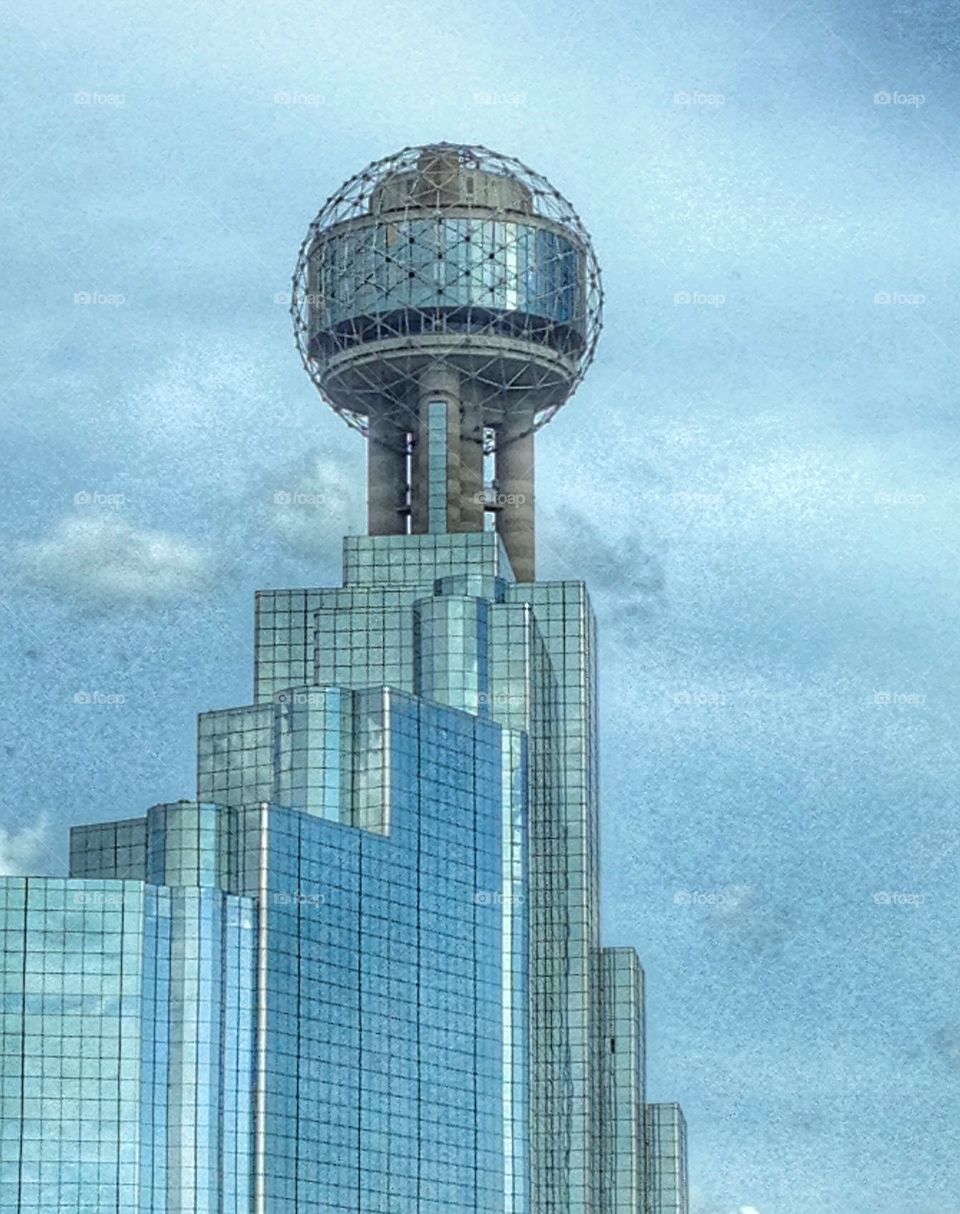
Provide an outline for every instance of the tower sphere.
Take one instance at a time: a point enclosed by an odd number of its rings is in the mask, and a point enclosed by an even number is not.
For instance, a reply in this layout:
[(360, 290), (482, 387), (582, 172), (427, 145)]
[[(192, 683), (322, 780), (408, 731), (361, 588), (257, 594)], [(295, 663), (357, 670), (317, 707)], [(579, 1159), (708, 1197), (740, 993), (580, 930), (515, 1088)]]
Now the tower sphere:
[(576, 389), (593, 357), (601, 325), (602, 295), (599, 269), (589, 236), (572, 206), (547, 180), (518, 161), (478, 146), (439, 143), (409, 148), (373, 163), (349, 180), (321, 208), (302, 243), (294, 277), (292, 309), (296, 339), (305, 368), (324, 399), (350, 424), (367, 434), (373, 418), (388, 412), (397, 431), (415, 432), (423, 393), (454, 384), (457, 398), (483, 429), (483, 446), (493, 447), (497, 429), (537, 428), (549, 420)]

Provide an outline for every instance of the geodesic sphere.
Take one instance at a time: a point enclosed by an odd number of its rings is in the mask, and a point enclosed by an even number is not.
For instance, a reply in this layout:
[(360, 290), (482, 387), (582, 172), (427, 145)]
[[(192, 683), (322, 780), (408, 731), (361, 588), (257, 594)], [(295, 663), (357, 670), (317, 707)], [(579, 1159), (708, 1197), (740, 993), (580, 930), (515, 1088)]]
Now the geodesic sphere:
[(438, 144), (410, 148), (373, 164), (345, 184), (320, 210), (302, 245), (294, 279), (292, 310), (298, 346), (306, 369), (326, 401), (350, 423), (364, 430), (371, 410), (392, 406), (413, 414), (424, 372), (438, 369), (455, 372), (463, 399), (479, 408), (485, 426), (496, 427), (514, 410), (524, 409), (540, 426), (571, 396), (592, 359), (600, 328), (602, 303), (599, 269), (586, 231), (570, 204), (544, 179), (518, 162), (483, 148)]

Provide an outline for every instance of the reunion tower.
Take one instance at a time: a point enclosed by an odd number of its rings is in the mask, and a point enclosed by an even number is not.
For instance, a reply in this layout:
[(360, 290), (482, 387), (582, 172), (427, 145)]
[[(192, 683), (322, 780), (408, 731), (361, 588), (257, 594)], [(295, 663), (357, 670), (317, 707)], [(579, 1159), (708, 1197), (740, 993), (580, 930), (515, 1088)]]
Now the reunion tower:
[(545, 179), (516, 161), (482, 148), (441, 143), (402, 151), (375, 163), (352, 178), (322, 208), (303, 243), (294, 281), (293, 310), (297, 340), (305, 367), (327, 403), (369, 437), (368, 518), (370, 535), (482, 531), (492, 515), (518, 581), (534, 579), (534, 434), (574, 392), (593, 356), (600, 329), (602, 300), (599, 271), (589, 237), (572, 207)]

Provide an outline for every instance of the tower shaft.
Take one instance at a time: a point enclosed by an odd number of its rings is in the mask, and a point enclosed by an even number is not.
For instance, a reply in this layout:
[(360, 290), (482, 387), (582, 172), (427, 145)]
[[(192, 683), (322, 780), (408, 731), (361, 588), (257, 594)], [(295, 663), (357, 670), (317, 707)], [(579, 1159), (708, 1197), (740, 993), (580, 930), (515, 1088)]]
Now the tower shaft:
[(368, 429), (368, 534), (393, 535), (406, 533), (419, 534), (443, 534), (486, 530), (489, 522), (501, 538), (518, 582), (535, 580), (535, 487), (534, 410), (530, 405), (511, 408), (495, 430), (491, 484), (484, 484), (484, 412), (454, 371), (439, 367), (422, 375), (415, 416), (401, 415), (386, 404), (371, 410)]

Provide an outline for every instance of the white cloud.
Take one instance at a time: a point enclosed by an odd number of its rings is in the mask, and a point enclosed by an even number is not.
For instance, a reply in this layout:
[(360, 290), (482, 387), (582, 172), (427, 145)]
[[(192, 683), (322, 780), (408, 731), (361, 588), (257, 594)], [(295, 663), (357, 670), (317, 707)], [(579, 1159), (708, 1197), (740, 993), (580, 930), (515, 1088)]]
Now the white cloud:
[(0, 826), (0, 877), (31, 875), (43, 869), (45, 855), (50, 853), (47, 837), (47, 824), (44, 819), (34, 828), (23, 828), (18, 830), (13, 828)]
[(20, 567), (27, 580), (59, 593), (104, 603), (135, 604), (174, 599), (199, 593), (206, 587), (214, 567), (211, 555), (186, 539), (154, 531), (138, 530), (115, 514), (65, 518), (47, 539), (20, 545)]
[(270, 528), (294, 554), (305, 557), (339, 557), (343, 535), (362, 529), (365, 519), (365, 505), (362, 494), (362, 482), (358, 483), (353, 466), (345, 470), (343, 463), (331, 457), (314, 453), (287, 470), (272, 474), (267, 489)]
[(710, 1197), (701, 1189), (694, 1185), (690, 1188), (690, 1196), (691, 1214), (760, 1214), (759, 1210), (751, 1205), (740, 1205), (733, 1209), (728, 1205), (729, 1198), (725, 1200), (714, 1195)]
[(747, 884), (733, 884), (725, 887), (720, 893), (715, 908), (716, 916), (721, 919), (732, 920), (738, 916), (742, 917), (750, 914), (756, 906), (758, 900), (754, 887)]

